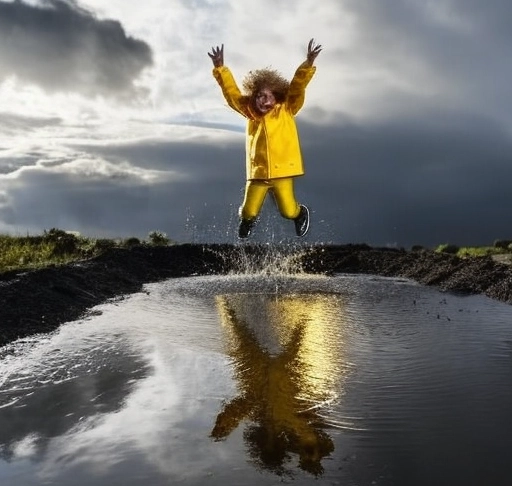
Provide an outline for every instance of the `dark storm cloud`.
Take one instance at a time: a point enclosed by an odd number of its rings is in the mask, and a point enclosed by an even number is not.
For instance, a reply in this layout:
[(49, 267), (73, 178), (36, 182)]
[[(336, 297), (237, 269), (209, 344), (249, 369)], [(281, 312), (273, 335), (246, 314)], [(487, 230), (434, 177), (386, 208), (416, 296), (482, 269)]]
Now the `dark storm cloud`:
[[(512, 4), (506, 0), (490, 0), (483, 2), (476, 0), (440, 0), (436, 2), (424, 2), (420, 0), (386, 0), (379, 2), (364, 0), (345, 0), (345, 5), (356, 14), (361, 38), (365, 38), (369, 46), (391, 53), (405, 54), (409, 49), (414, 48), (433, 59), (447, 59), (455, 55), (464, 54), (463, 62), (469, 57), (478, 55), (489, 46), (502, 50), (512, 42), (512, 33), (509, 27), (509, 21), (512, 10)], [(387, 44), (376, 44), (377, 40), (386, 40)], [(481, 45), (481, 50), (473, 50), (474, 45)], [(462, 48), (466, 42), (466, 49)]]
[(435, 92), (439, 81), (441, 91), (447, 90), (447, 102), (466, 103), (476, 111), (490, 113), (508, 118), (512, 108), (512, 99), (509, 94), (512, 80), (512, 64), (508, 62), (512, 40), (512, 30), (509, 25), (512, 14), (512, 3), (505, 0), (491, 0), (484, 2), (476, 0), (441, 0), (433, 2), (402, 0), (387, 0), (379, 2), (364, 0), (348, 0), (344, 3), (356, 15), (359, 35), (354, 55), (361, 65), (386, 66), (390, 68), (401, 66), (395, 73), (397, 77), (402, 73), (407, 82), (407, 71), (421, 66), (426, 68), (424, 76), (416, 74), (414, 80), (417, 89), (429, 90), (433, 82)]
[[(238, 142), (215, 145), (204, 140), (195, 144), (166, 141), (149, 141), (132, 144), (97, 146), (72, 146), (81, 154), (87, 153), (115, 164), (127, 163), (144, 169), (164, 171), (160, 181), (147, 182), (135, 176), (119, 177), (95, 177), (36, 167), (19, 173), (15, 184), (9, 183), (6, 187), (8, 202), (0, 207), (0, 221), (16, 228), (28, 228), (37, 232), (54, 227), (78, 231), (91, 236), (131, 236), (146, 237), (151, 230), (165, 231), (170, 238), (179, 241), (233, 241), (236, 215), (244, 184), (243, 135)], [(170, 172), (177, 173), (176, 177), (163, 175)]]
[[(509, 210), (512, 205), (512, 141), (507, 131), (491, 120), (466, 113), (439, 109), (407, 119), (358, 124), (347, 119), (337, 124), (323, 126), (299, 121), (306, 171), (305, 177), (296, 179), (296, 194), (300, 201), (308, 204), (312, 211), (312, 228), (305, 241), (408, 246), (416, 244), (431, 246), (447, 242), (461, 245), (492, 244), (494, 240), (511, 238)], [(133, 166), (150, 170), (171, 171), (181, 176), (154, 183), (135, 180), (127, 183), (118, 179), (88, 181), (80, 177), (34, 171), (30, 177), (25, 175), (17, 188), (9, 191), (11, 204), (0, 211), (0, 218), (9, 224), (33, 227), (38, 224), (45, 228), (60, 226), (70, 229), (79, 229), (88, 234), (131, 235), (144, 236), (154, 229), (165, 231), (170, 237), (179, 241), (236, 241), (237, 210), (241, 201), (245, 178), (243, 133), (221, 143), (205, 138), (182, 142), (159, 140), (107, 146), (73, 146), (80, 153), (87, 153), (115, 164), (126, 162)], [(293, 238), (293, 223), (280, 219), (270, 197), (265, 204), (259, 225), (251, 241), (278, 241), (285, 238)]]
[(77, 144), (70, 145), (74, 149), (96, 155), (109, 160), (118, 162), (127, 161), (132, 165), (146, 169), (167, 170), (174, 170), (181, 174), (186, 174), (188, 179), (205, 178), (209, 180), (221, 180), (231, 176), (245, 178), (244, 151), (245, 145), (244, 134), (240, 134), (232, 140), (212, 145), (212, 141), (206, 138), (182, 141), (153, 140), (139, 141), (132, 143), (125, 143), (118, 145), (112, 143), (105, 146), (92, 146)]
[[(295, 182), (298, 200), (309, 205), (312, 212), (312, 226), (305, 242), (367, 243), (380, 246), (391, 245), (408, 247), (418, 244), (431, 247), (445, 242), (463, 245), (492, 244), (494, 240), (512, 238), (509, 221), (512, 204), (512, 141), (508, 132), (496, 121), (469, 113), (434, 107), (410, 118), (356, 123), (346, 117), (340, 122), (327, 125), (312, 124), (298, 119), (307, 174)], [(98, 177), (36, 167), (20, 173), (15, 180), (5, 182), (5, 202), (0, 208), (0, 220), (12, 227), (46, 229), (53, 227), (76, 230), (90, 236), (146, 236), (151, 230), (161, 230), (177, 241), (236, 242), (237, 213), (245, 180), (244, 135), (239, 133), (222, 141), (199, 136), (185, 141), (145, 140), (132, 143), (69, 146), (79, 154), (120, 166), (126, 164), (146, 170), (162, 171), (162, 179), (148, 182), (129, 170), (127, 177)], [(269, 197), (263, 209), (260, 222), (251, 241), (267, 242), (294, 239), (292, 223), (280, 218)]]
[(418, 244), (430, 246), (447, 242), (463, 245), (492, 244), (495, 239), (512, 237), (512, 231), (508, 222), (512, 205), (510, 182), (512, 175), (512, 141), (508, 133), (491, 120), (442, 111), (395, 122), (360, 125), (346, 123), (338, 126), (322, 127), (302, 124), (303, 147), (308, 173), (302, 184), (312, 208), (316, 210), (315, 219), (323, 221), (323, 239), (350, 242), (366, 242), (371, 244), (407, 246)]
[(19, 78), (37, 84), (50, 91), (75, 91), (91, 95), (119, 95), (133, 90), (133, 82), (145, 68), (152, 64), (152, 51), (145, 42), (128, 36), (120, 22), (113, 20), (100, 20), (90, 12), (78, 6), (75, 2), (60, 0), (44, 0), (40, 6), (29, 5), (19, 0), (9, 3), (0, 1), (0, 80), (14, 74)]

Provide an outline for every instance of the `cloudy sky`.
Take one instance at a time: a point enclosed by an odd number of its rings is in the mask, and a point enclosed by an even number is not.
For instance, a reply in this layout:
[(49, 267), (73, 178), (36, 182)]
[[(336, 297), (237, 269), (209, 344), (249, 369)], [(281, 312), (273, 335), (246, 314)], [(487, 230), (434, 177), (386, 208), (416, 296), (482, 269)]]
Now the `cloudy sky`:
[[(206, 53), (215, 45), (225, 44), (225, 61), (240, 81), (250, 69), (271, 66), (289, 78), (305, 56), (308, 40), (313, 37), (325, 47), (316, 62), (317, 73), (309, 85), (305, 105), (297, 117), (307, 174), (296, 182), (297, 197), (312, 208), (312, 227), (306, 242), (365, 243), (380, 245), (491, 244), (497, 238), (512, 238), (512, 91), (511, 29), (512, 3), (505, 0), (259, 0), (252, 2), (229, 0), (0, 0), (0, 233), (33, 234), (55, 227), (94, 237), (144, 237), (156, 229), (178, 242), (235, 242), (238, 209), (244, 183), (244, 119), (228, 108), (211, 74), (212, 64)], [(294, 241), (292, 222), (281, 219), (269, 199), (265, 205), (254, 241)]]

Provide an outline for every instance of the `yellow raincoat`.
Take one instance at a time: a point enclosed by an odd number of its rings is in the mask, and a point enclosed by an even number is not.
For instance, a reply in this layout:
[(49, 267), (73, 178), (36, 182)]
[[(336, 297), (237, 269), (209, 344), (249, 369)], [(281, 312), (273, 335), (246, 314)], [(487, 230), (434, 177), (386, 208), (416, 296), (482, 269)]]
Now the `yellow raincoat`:
[(246, 134), (246, 164), (247, 180), (264, 180), (287, 177), (299, 176), (304, 174), (304, 170), (297, 130), (294, 116), (303, 105), (305, 96), (305, 88), (315, 73), (316, 67), (303, 62), (297, 69), (291, 82), (285, 101), (281, 103), (277, 103), (273, 109), (263, 116), (258, 116), (251, 107), (249, 97), (243, 95), (238, 87), (230, 70), (225, 66), (213, 68), (213, 74), (221, 88), (228, 105), (248, 119)]

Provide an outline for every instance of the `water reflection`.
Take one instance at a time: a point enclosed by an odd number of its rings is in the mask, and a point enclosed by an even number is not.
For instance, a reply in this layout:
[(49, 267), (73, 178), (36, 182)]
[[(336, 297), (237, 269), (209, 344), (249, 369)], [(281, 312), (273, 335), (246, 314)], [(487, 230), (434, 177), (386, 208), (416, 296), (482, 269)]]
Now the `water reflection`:
[(342, 365), (343, 353), (341, 336), (328, 335), (325, 323), (334, 314), (339, 321), (343, 306), (339, 295), (327, 294), (308, 295), (250, 294), (230, 294), (216, 297), (217, 306), (227, 338), (227, 351), (233, 362), (239, 395), (223, 405), (210, 435), (217, 440), (225, 439), (242, 421), (248, 420), (243, 435), (251, 458), (260, 466), (279, 474), (285, 473), (285, 466), (293, 454), (297, 455), (300, 468), (316, 476), (323, 473), (322, 459), (333, 452), (335, 445), (325, 429), (329, 426), (321, 414), (322, 405), (326, 405), (339, 395), (342, 377), (346, 370)]
[[(64, 358), (62, 351), (58, 346), (50, 347), (34, 366), (38, 373), (36, 380), (28, 366), (14, 372), (5, 374), (0, 381), (0, 459), (7, 461), (15, 460), (20, 451), (20, 446), (30, 449), (30, 457), (43, 457), (47, 452), (49, 445), (54, 438), (64, 435), (74, 428), (77, 424), (100, 414), (117, 413), (122, 407), (127, 397), (132, 393), (135, 381), (146, 377), (150, 371), (147, 363), (138, 355), (116, 352), (116, 347), (107, 344), (101, 345), (86, 343), (81, 346), (76, 346), (71, 357)], [(108, 361), (104, 358), (108, 352)]]
[(270, 278), (266, 276), (212, 276), (172, 280), (147, 286), (144, 292), (104, 306), (90, 318), (63, 326), (54, 335), (34, 337), (32, 345), (15, 344), (0, 350), (0, 484), (8, 486), (110, 486), (114, 484), (165, 486), (177, 484), (219, 486), (227, 484), (266, 485), (292, 481), (295, 486), (321, 485), (436, 486), (509, 486), (512, 482), (509, 453), (512, 448), (512, 424), (509, 419), (512, 402), (512, 306), (496, 303), (482, 297), (453, 296), (401, 280), (358, 276)]

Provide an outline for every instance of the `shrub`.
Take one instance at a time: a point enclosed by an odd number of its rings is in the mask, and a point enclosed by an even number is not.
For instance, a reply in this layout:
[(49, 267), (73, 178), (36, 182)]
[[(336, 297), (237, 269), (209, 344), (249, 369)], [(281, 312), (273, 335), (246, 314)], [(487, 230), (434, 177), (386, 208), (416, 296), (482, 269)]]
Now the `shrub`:
[(114, 240), (110, 239), (96, 239), (94, 243), (94, 251), (97, 252), (103, 252), (109, 249), (116, 247), (116, 243)]
[(437, 247), (436, 251), (439, 252), (451, 254), (457, 254), (459, 250), (459, 246), (458, 246), (454, 244), (442, 244)]
[(130, 237), (123, 242), (123, 246), (124, 246), (127, 248), (132, 248), (132, 247), (141, 245), (141, 242), (139, 238), (134, 237)]
[(53, 252), (52, 252), (54, 256), (62, 256), (68, 254), (73, 254), (77, 252), (79, 240), (75, 234), (64, 231), (56, 228), (53, 228), (48, 231), (45, 230), (43, 236), (43, 240), (54, 245)]
[(494, 245), (495, 248), (506, 249), (508, 249), (510, 244), (512, 244), (512, 240), (495, 240), (493, 245)]
[(170, 241), (166, 234), (164, 232), (158, 231), (151, 231), (148, 236), (150, 244), (154, 246), (164, 246), (168, 245)]

